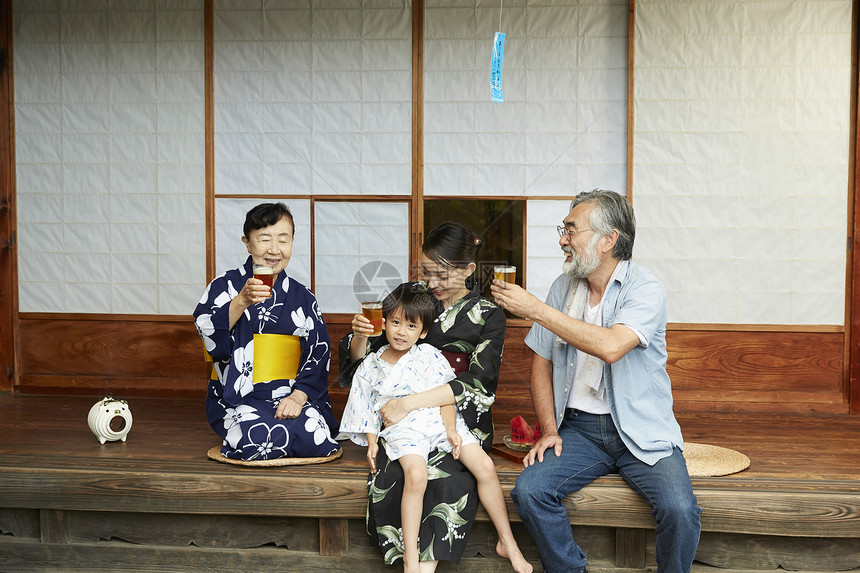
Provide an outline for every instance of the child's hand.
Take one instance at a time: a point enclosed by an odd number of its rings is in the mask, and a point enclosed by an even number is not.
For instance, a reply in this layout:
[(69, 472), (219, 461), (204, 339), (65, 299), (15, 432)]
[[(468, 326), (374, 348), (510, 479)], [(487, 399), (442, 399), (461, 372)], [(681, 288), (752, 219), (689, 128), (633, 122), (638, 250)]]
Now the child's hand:
[(351, 325), (354, 336), (367, 338), (374, 332), (374, 328), (369, 319), (361, 314), (354, 314)]
[(379, 448), (378, 443), (374, 442), (375, 443), (370, 443), (366, 455), (371, 469), (371, 473), (376, 473), (376, 458)]
[(452, 454), (455, 460), (459, 458), (462, 441), (461, 436), (454, 430), (450, 430), (447, 435), (447, 438), (453, 449)]

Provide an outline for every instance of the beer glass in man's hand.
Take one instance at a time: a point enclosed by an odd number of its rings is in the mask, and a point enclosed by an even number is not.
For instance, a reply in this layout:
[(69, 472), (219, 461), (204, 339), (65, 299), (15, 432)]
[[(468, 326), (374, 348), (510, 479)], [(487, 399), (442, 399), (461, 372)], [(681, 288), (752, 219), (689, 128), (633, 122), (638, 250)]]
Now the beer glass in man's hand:
[(502, 266), (498, 265), (494, 267), (494, 279), (506, 282), (506, 283), (515, 284), (516, 274), (516, 266)]

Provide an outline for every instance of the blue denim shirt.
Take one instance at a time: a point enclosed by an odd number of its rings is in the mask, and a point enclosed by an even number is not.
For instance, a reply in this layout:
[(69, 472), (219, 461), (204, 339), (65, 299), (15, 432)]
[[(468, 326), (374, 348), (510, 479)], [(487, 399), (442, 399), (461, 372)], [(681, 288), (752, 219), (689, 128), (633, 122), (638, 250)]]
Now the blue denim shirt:
[[(667, 357), (665, 335), (667, 316), (667, 296), (663, 286), (650, 271), (631, 261), (620, 261), (627, 268), (621, 268), (607, 288), (604, 306), (603, 326), (608, 328), (616, 324), (625, 324), (644, 336), (647, 345), (640, 344), (615, 363), (604, 365), (604, 377), (611, 416), (625, 445), (640, 460), (650, 465), (671, 454), (674, 446), (683, 447), (681, 432), (672, 410), (673, 400), (670, 381), (666, 368)], [(539, 324), (534, 324), (524, 342), (540, 356), (553, 362), (553, 389), (556, 423), (560, 427), (572, 387), (576, 364), (576, 349), (568, 344), (557, 344), (556, 335)], [(554, 281), (546, 300), (547, 305), (562, 311), (571, 282), (570, 278), (563, 274)]]

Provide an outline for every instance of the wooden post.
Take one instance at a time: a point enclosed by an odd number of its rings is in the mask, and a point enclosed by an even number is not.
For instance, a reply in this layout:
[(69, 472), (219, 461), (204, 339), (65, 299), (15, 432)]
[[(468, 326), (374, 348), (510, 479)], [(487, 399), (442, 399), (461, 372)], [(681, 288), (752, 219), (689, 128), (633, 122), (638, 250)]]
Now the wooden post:
[(206, 279), (207, 283), (215, 277), (215, 223), (214, 144), (214, 6), (214, 0), (205, 0), (204, 5), (204, 180), (206, 235), (206, 246), (205, 250), (206, 266)]
[(44, 509), (40, 509), (41, 543), (54, 543), (67, 544), (71, 542), (71, 534), (68, 519), (68, 513), (60, 510)]
[(846, 283), (846, 325), (844, 341), (845, 373), (845, 392), (850, 414), (860, 414), (860, 72), (858, 68), (860, 63), (860, 25), (857, 18), (860, 13), (860, 2), (854, 1), (852, 8), (852, 54), (851, 123), (854, 139), (850, 141), (853, 170), (849, 170), (849, 204), (848, 249), (846, 257), (847, 278)]
[(1, 2), (0, 7), (0, 139), (3, 143), (0, 147), (0, 339), (3, 343), (0, 347), (0, 391), (7, 392), (12, 391), (17, 381), (17, 350), (18, 346), (16, 217), (14, 183), (15, 143), (12, 113), (14, 102), (12, 27), (12, 2)]
[(423, 153), (424, 137), (424, 0), (413, 0), (412, 31), (412, 190), (410, 212), (410, 227), (409, 280), (417, 280), (424, 229)]
[(615, 566), (618, 568), (624, 568), (643, 569), (645, 566), (645, 548), (646, 530), (642, 529), (616, 528), (616, 547)]
[(348, 554), (349, 550), (348, 519), (328, 519), (322, 518), (319, 520), (320, 542), (320, 555), (327, 556), (344, 556)]

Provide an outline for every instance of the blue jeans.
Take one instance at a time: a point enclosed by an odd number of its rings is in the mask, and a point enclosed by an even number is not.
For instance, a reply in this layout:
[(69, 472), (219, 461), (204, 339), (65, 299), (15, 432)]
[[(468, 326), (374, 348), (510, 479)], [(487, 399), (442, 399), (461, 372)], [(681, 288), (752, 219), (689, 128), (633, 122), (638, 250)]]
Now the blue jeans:
[(563, 503), (564, 498), (605, 474), (619, 472), (622, 478), (649, 503), (656, 521), (656, 555), (658, 572), (689, 573), (699, 540), (701, 510), (697, 504), (682, 452), (676, 447), (671, 455), (650, 466), (634, 457), (622, 442), (610, 415), (596, 415), (568, 409), (559, 431), (563, 445), (561, 457), (556, 457), (552, 449), (547, 449), (542, 462), (527, 467), (518, 478), (511, 495), (520, 516), (539, 549), (544, 570), (548, 573), (582, 571), (588, 559), (574, 540), (566, 508)]

